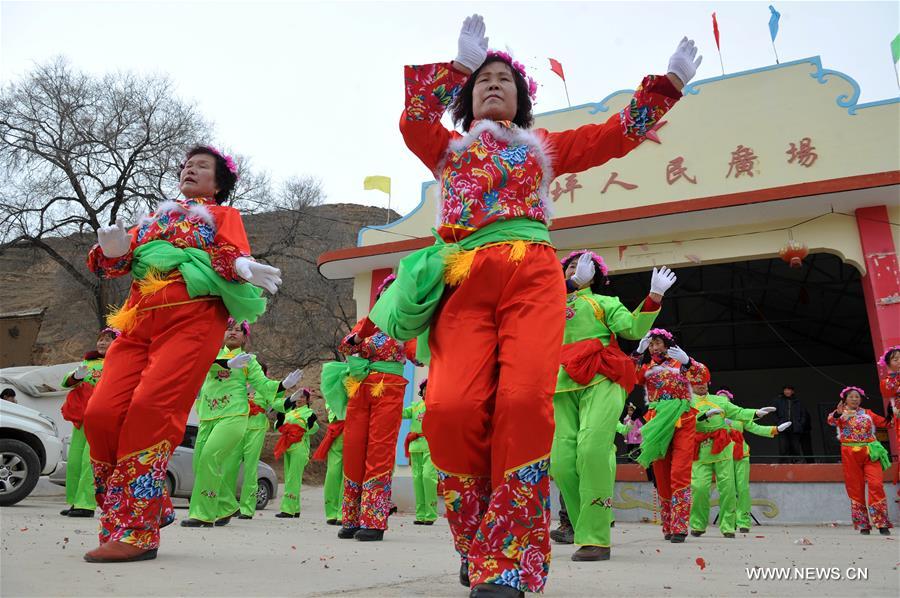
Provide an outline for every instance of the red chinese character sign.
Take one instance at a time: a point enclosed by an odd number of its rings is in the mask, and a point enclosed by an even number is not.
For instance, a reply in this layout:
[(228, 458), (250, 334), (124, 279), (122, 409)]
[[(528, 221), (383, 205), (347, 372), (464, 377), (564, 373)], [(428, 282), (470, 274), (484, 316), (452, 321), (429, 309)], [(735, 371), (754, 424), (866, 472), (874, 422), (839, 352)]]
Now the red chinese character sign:
[(752, 149), (743, 145), (739, 145), (731, 154), (731, 160), (729, 163), (729, 170), (726, 178), (730, 177), (734, 172), (734, 179), (739, 178), (741, 175), (746, 174), (753, 178), (754, 172), (755, 162), (758, 158)]
[(792, 165), (795, 161), (800, 165), (809, 168), (814, 164), (818, 157), (817, 153), (812, 150), (817, 149), (813, 146), (810, 137), (805, 137), (801, 139), (799, 146), (792, 142), (785, 154), (791, 156), (787, 163)]
[(629, 191), (638, 188), (638, 185), (625, 182), (618, 179), (618, 172), (612, 172), (609, 178), (603, 188), (600, 194), (605, 194), (610, 186), (614, 184), (622, 187)]
[(582, 186), (578, 181), (576, 174), (571, 174), (565, 177), (565, 187), (562, 187), (557, 180), (553, 189), (550, 191), (553, 201), (556, 202), (563, 193), (568, 193), (570, 198), (570, 203), (574, 203), (575, 195), (575, 190), (583, 188)]
[(670, 161), (667, 166), (666, 173), (666, 180), (668, 185), (671, 185), (680, 179), (683, 178), (693, 184), (697, 182), (696, 178), (692, 177), (687, 174), (687, 167), (684, 166), (684, 158), (680, 156)]

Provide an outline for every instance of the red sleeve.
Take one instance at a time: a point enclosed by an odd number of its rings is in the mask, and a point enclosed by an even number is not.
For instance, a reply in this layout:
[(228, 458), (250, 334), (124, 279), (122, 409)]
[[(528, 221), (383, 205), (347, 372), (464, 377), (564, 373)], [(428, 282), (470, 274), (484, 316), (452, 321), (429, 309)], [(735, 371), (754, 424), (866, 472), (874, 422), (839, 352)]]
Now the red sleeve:
[(842, 421), (839, 417), (837, 418), (834, 417), (834, 410), (828, 416), (827, 421), (828, 425), (834, 426), (840, 428)]
[(451, 139), (459, 134), (448, 131), (440, 122), (441, 117), (453, 100), (457, 96), (466, 80), (467, 76), (454, 68), (450, 63), (439, 63), (430, 65), (406, 66), (404, 72), (406, 104), (400, 120), (400, 130), (406, 144), (409, 148), (425, 165), (430, 171), (434, 172), (441, 160)]
[(416, 358), (417, 344), (417, 337), (405, 342), (404, 347), (405, 354), (408, 360), (412, 361), (413, 363), (417, 364), (419, 363)]
[(900, 372), (891, 372), (881, 380), (881, 393), (884, 398), (892, 399), (900, 394)]
[(209, 206), (216, 223), (216, 234), (213, 244), (206, 249), (210, 256), (213, 269), (222, 277), (230, 281), (239, 281), (240, 279), (234, 271), (234, 261), (239, 257), (251, 255), (248, 241), (240, 213), (234, 208), (226, 206)]
[(125, 255), (114, 258), (109, 258), (104, 255), (99, 244), (95, 244), (88, 253), (87, 262), (88, 269), (93, 273), (102, 278), (113, 278), (120, 277), (130, 272), (133, 255), (133, 251), (136, 246), (136, 240), (137, 227), (133, 227), (129, 232), (131, 239), (131, 245), (129, 250)]
[(886, 418), (871, 411), (872, 410), (867, 410), (870, 417), (877, 428), (888, 429), (890, 425)]
[(652, 299), (649, 295), (646, 298), (643, 303), (641, 311), (644, 312), (653, 312), (661, 310), (661, 305)]
[(601, 124), (592, 124), (561, 132), (544, 132), (553, 161), (553, 175), (557, 175), (581, 172), (627, 154), (644, 140), (646, 135), (681, 97), (681, 93), (673, 85), (667, 76), (647, 75), (635, 92), (628, 106)]

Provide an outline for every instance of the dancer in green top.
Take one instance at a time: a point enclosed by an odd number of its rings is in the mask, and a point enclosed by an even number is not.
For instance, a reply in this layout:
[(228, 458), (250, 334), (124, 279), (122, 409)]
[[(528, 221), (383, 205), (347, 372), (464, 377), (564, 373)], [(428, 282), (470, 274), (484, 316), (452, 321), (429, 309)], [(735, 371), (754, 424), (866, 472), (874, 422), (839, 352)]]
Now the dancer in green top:
[(432, 525), (437, 518), (437, 487), (438, 479), (437, 472), (431, 460), (427, 440), (422, 431), (422, 423), (426, 408), (424, 399), (428, 379), (422, 381), (419, 387), (419, 393), (420, 399), (415, 401), (409, 406), (403, 409), (402, 418), (411, 421), (409, 432), (405, 440), (405, 452), (411, 466), (416, 504), (416, 514), (415, 525)]
[(275, 449), (275, 458), (279, 459), (284, 456), (284, 465), (285, 487), (281, 505), (281, 511), (275, 517), (284, 518), (298, 518), (301, 510), (300, 500), (303, 473), (309, 461), (311, 438), (318, 430), (317, 416), (310, 407), (311, 391), (305, 387), (290, 397), (285, 405), (284, 423), (279, 426), (280, 437)]

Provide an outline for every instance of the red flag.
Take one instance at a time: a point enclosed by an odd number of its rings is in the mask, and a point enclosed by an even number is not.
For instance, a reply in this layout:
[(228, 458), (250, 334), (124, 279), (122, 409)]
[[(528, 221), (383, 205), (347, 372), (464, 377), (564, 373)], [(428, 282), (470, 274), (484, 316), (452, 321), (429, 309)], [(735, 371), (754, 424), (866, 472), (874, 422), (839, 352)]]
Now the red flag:
[(560, 62), (552, 58), (548, 58), (551, 66), (551, 70), (556, 74), (565, 82), (565, 77), (564, 73), (563, 68)]
[(716, 43), (718, 49), (720, 50), (720, 42), (719, 31), (715, 12), (713, 12), (712, 15), (713, 30)]

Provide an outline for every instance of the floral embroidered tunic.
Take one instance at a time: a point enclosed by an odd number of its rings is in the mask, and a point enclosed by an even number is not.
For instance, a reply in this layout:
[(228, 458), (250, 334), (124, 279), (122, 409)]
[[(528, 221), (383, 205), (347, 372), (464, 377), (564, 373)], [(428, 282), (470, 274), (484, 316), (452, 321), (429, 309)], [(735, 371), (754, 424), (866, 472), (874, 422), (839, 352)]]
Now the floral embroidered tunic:
[(646, 390), (646, 398), (648, 403), (659, 401), (678, 399), (690, 401), (692, 396), (690, 383), (688, 379), (688, 374), (702, 371), (706, 366), (692, 359), (689, 366), (684, 366), (672, 357), (664, 359), (654, 356), (650, 363), (638, 366), (638, 380), (643, 382)]
[(555, 177), (567, 173), (580, 172), (625, 155), (639, 144), (682, 95), (665, 76), (646, 76), (627, 107), (603, 123), (586, 125), (573, 130), (552, 132), (542, 129), (524, 130), (508, 121), (481, 120), (473, 122), (465, 136), (445, 129), (440, 122), (443, 113), (460, 92), (468, 76), (446, 63), (405, 67), (406, 108), (401, 118), (400, 128), (407, 145), (433, 173), (440, 184), (441, 199), (438, 232), (445, 241), (455, 241), (495, 221), (521, 217), (549, 223), (552, 203), (549, 197), (549, 186)]
[[(269, 405), (277, 395), (283, 396), (283, 390), (279, 391), (280, 381), (268, 379), (254, 356), (245, 368), (231, 369), (214, 362), (208, 373), (197, 401), (197, 409), (198, 417), (201, 422), (231, 416), (245, 416), (250, 414), (250, 399), (248, 395), (248, 385), (252, 387), (260, 399), (256, 404)], [(223, 347), (217, 356), (217, 360), (230, 359), (242, 353), (242, 349), (230, 349)]]
[(218, 205), (212, 200), (203, 197), (162, 202), (155, 211), (142, 219), (131, 230), (131, 248), (125, 255), (111, 259), (104, 255), (99, 245), (94, 245), (90, 251), (87, 262), (90, 270), (99, 276), (109, 278), (122, 276), (130, 272), (133, 252), (137, 246), (156, 240), (164, 240), (179, 248), (199, 248), (209, 253), (213, 269), (226, 280), (239, 281), (233, 266), (235, 258), (250, 255), (250, 250), (240, 214), (235, 208)]
[(843, 444), (850, 443), (870, 443), (876, 441), (876, 428), (888, 428), (888, 423), (885, 418), (866, 409), (860, 407), (849, 419), (842, 416), (836, 418), (833, 412), (829, 415), (827, 420), (828, 424), (836, 427), (839, 441)]
[(882, 379), (880, 383), (882, 396), (890, 400), (894, 407), (900, 412), (900, 371), (889, 371)]
[[(416, 344), (415, 339), (405, 342), (398, 341), (388, 336), (367, 318), (362, 318), (344, 338), (337, 349), (345, 355), (357, 355), (372, 362), (381, 361), (391, 361), (405, 364), (407, 360), (415, 361)], [(361, 338), (360, 342), (356, 345), (352, 339), (357, 333)]]

